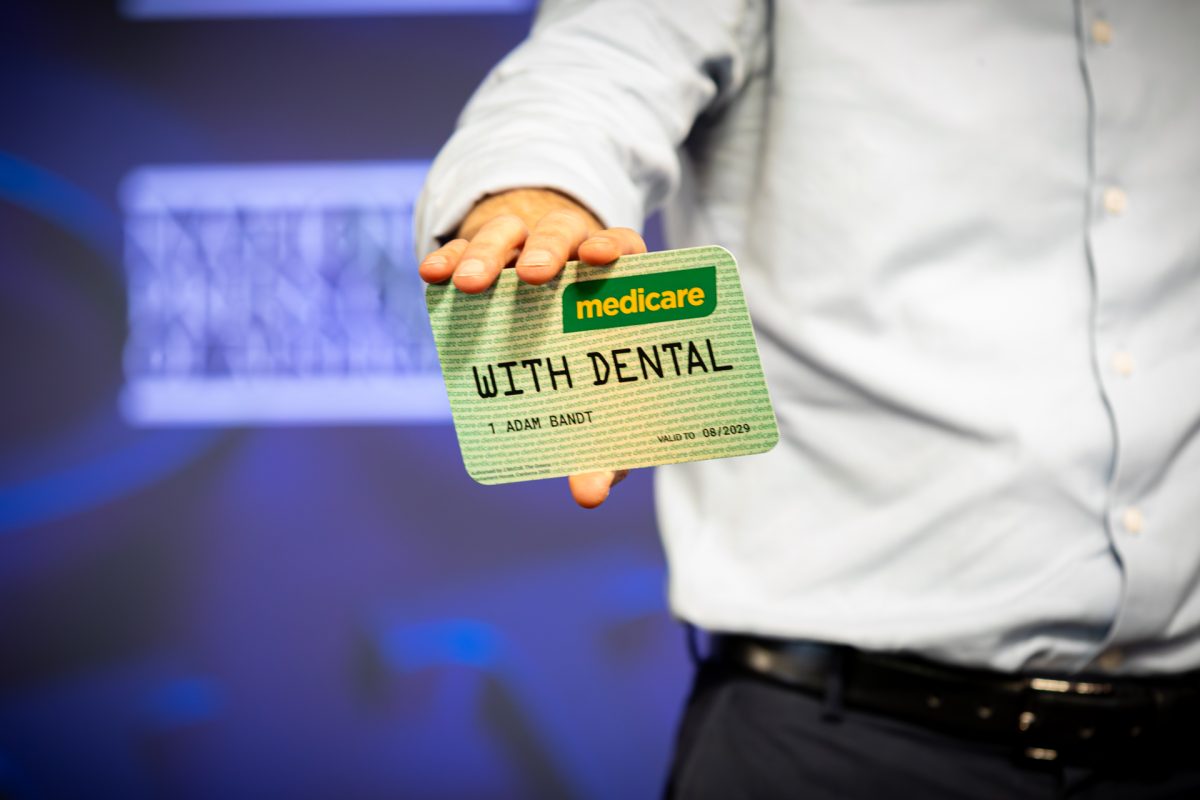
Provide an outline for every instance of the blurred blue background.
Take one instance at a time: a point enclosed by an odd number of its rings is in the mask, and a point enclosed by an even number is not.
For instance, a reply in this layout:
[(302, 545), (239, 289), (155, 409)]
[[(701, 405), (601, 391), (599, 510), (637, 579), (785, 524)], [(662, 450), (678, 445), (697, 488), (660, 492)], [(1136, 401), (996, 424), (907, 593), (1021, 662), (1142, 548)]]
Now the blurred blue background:
[(189, 0), (70, 3), (0, 3), (0, 584), (0, 798), (648, 797), (658, 794), (689, 673), (681, 632), (666, 612), (662, 556), (654, 525), (648, 473), (633, 475), (598, 512), (574, 508), (562, 480), (485, 488), (467, 478), (435, 379), (408, 230), (413, 190), (474, 86), (528, 31), (532, 10), (523, 2)]

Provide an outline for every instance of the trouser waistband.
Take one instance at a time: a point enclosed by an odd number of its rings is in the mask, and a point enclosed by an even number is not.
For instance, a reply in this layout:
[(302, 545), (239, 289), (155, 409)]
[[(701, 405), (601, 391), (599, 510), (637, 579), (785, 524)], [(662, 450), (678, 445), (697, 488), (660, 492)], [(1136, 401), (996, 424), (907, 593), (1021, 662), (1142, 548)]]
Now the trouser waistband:
[(1011, 744), (1023, 758), (1047, 762), (1092, 764), (1118, 755), (1173, 759), (1191, 753), (1200, 715), (1200, 673), (1148, 678), (1015, 675), (956, 667), (907, 656), (870, 653), (839, 645), (719, 634), (711, 636), (709, 662), (737, 669), (807, 692), (833, 697), (848, 708), (883, 714), (961, 735)]

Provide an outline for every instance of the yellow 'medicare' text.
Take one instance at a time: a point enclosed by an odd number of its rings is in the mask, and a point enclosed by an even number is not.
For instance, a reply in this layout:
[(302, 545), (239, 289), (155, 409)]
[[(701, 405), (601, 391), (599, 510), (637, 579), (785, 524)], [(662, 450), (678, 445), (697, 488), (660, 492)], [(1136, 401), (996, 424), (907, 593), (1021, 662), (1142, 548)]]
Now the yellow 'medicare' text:
[(576, 304), (576, 318), (580, 319), (638, 313), (682, 308), (688, 305), (696, 307), (704, 306), (705, 298), (704, 288), (699, 287), (673, 289), (662, 292), (653, 291), (647, 292), (642, 288), (631, 289), (628, 293), (620, 297), (608, 297), (602, 300), (598, 299), (578, 300)]

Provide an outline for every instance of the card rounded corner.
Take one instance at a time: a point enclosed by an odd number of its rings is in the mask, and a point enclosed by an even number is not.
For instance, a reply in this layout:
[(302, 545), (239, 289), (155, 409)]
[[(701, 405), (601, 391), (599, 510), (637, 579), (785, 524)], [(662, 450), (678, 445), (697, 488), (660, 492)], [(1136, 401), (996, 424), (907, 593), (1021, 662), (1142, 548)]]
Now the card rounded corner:
[(482, 477), (468, 464), (464, 461), (464, 468), (470, 478), (478, 484), (485, 486), (492, 486), (504, 482), (502, 481), (487, 477)]
[(735, 267), (738, 264), (736, 256), (727, 248), (719, 244), (713, 244), (708, 246), (724, 254)]

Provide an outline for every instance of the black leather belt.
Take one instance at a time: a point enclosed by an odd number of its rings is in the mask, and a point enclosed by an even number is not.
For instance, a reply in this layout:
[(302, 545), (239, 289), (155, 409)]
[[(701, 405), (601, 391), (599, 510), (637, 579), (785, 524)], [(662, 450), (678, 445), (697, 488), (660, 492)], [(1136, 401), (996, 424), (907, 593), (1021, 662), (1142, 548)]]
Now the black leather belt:
[(806, 692), (822, 695), (835, 691), (847, 708), (879, 713), (968, 737), (1009, 744), (1020, 757), (1041, 762), (1083, 764), (1107, 763), (1118, 754), (1122, 763), (1175, 762), (1182, 758), (1200, 760), (1196, 734), (1200, 729), (1200, 672), (1155, 679), (1063, 676), (1022, 676), (952, 667), (910, 657), (867, 653), (840, 646), (729, 635), (711, 636), (711, 659), (718, 664), (734, 667)]

